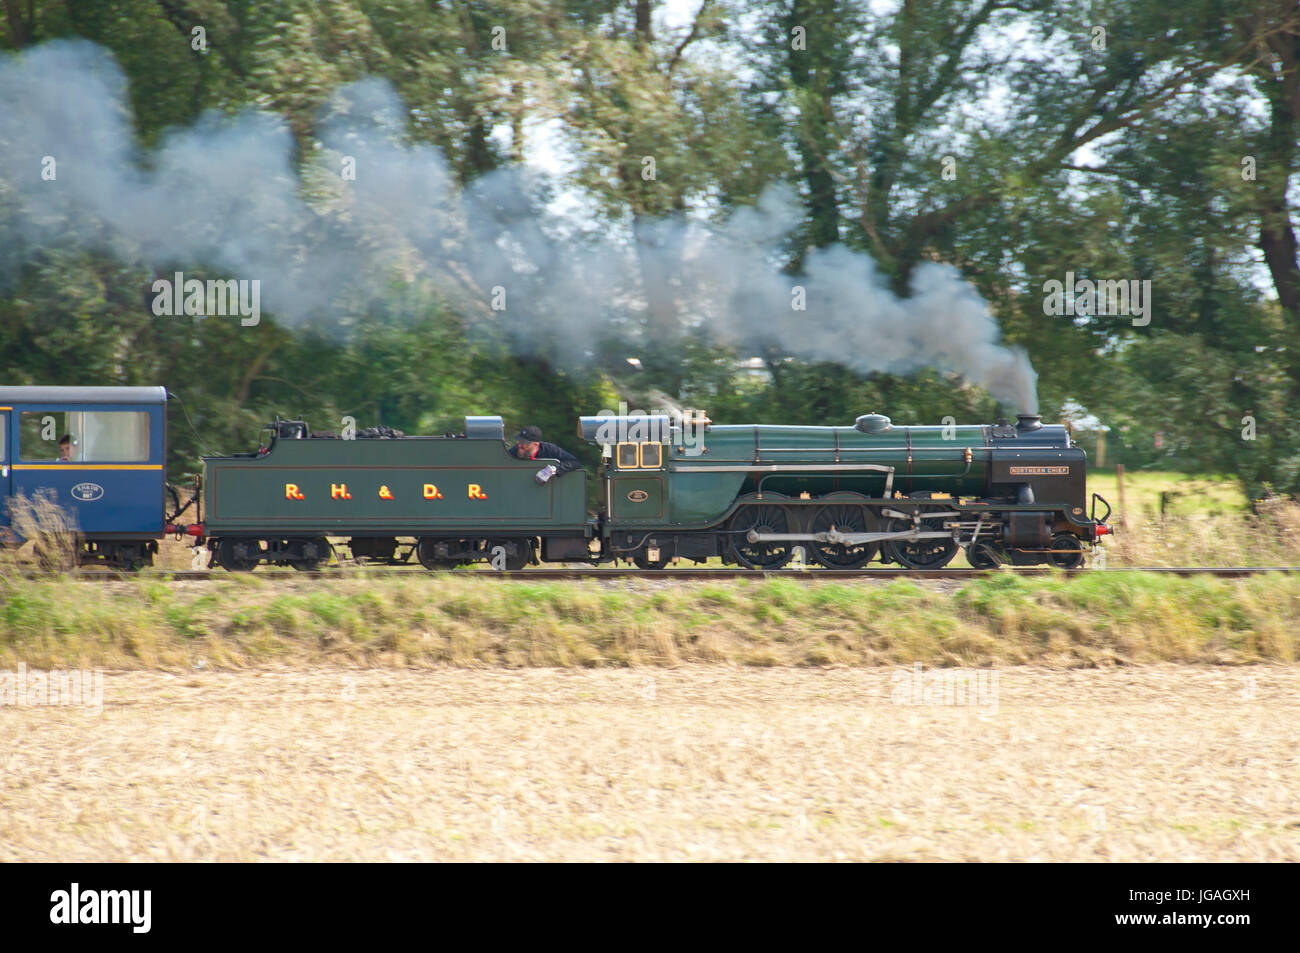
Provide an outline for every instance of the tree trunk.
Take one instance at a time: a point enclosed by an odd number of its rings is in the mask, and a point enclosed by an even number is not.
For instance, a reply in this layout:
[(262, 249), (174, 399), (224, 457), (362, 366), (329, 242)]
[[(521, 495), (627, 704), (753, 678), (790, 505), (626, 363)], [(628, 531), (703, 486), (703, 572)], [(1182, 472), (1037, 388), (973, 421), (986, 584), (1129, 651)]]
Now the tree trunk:
[[(1300, 264), (1295, 231), (1287, 193), (1291, 177), (1296, 171), (1297, 137), (1300, 133), (1300, 33), (1287, 33), (1270, 43), (1278, 69), (1267, 71), (1264, 86), (1270, 102), (1270, 126), (1259, 165), (1260, 179), (1260, 230), (1259, 243), (1277, 293), (1285, 324), (1300, 335)], [(1300, 395), (1300, 349), (1290, 348), (1286, 361), (1294, 395)]]
[(21, 0), (5, 0), (5, 10), (7, 19), (9, 39), (13, 49), (20, 49), (28, 45), (32, 40), (31, 34), (34, 23), (28, 23), (24, 21), (21, 7)]
[[(799, 93), (801, 133), (799, 139), (802, 172), (808, 191), (806, 202), (809, 218), (805, 244), (823, 248), (839, 241), (839, 207), (835, 179), (829, 159), (838, 148), (831, 130), (833, 86), (833, 36), (828, 26), (834, 19), (837, 4), (826, 0), (795, 0), (786, 21), (787, 67), (793, 85)], [(794, 49), (792, 30), (800, 26), (806, 31), (804, 49)], [(797, 253), (801, 265), (803, 248)]]
[(650, 0), (635, 0), (635, 30), (638, 43), (647, 46), (653, 41), (651, 18), (652, 9)]

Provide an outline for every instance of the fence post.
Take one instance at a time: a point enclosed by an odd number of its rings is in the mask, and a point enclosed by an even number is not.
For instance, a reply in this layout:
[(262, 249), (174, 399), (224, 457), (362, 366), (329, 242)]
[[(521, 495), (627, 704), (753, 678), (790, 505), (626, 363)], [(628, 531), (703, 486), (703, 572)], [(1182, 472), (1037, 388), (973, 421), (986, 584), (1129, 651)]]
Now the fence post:
[(1118, 509), (1116, 515), (1115, 523), (1119, 530), (1119, 548), (1122, 561), (1126, 567), (1129, 563), (1129, 548), (1126, 530), (1127, 528), (1124, 483), (1125, 468), (1123, 464), (1117, 463), (1115, 468), (1116, 472)]

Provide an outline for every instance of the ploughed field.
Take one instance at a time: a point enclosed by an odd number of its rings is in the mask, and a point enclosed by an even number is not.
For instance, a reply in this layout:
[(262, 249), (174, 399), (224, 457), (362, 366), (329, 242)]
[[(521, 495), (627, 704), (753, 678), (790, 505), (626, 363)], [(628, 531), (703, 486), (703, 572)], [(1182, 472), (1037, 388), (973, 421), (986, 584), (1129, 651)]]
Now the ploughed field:
[(934, 669), (903, 664), (830, 668), (703, 664), (625, 668), (351, 668), (337, 664), (239, 670), (128, 671), (103, 676), (101, 706), (2, 705), (0, 729), (10, 741), (0, 758), (0, 860), (837, 860), (1300, 860), (1300, 752), (1300, 671), (1293, 665), (1150, 665), (1085, 669), (1009, 666)]
[(296, 573), (229, 575), (196, 584), (145, 578), (89, 583), (0, 572), (0, 791), (0, 860), (257, 859), (659, 859), (1300, 860), (1300, 625), (1300, 577), (1269, 574), (1236, 580), (1126, 573), (1030, 578), (1001, 574), (937, 588), (910, 582), (739, 580), (695, 584), (646, 580), (527, 582), (460, 573), (302, 578)]

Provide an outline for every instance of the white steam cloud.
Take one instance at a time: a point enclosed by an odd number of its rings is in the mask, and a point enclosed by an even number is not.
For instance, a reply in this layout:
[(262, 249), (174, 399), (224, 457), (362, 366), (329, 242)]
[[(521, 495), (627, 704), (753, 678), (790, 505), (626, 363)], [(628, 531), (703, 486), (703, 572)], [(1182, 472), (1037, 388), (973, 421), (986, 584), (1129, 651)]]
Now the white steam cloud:
[[(545, 347), (560, 362), (582, 363), (596, 338), (637, 332), (647, 312), (669, 312), (738, 348), (768, 346), (802, 358), (837, 362), (856, 371), (907, 373), (927, 366), (958, 374), (1021, 411), (1036, 412), (1035, 375), (1024, 352), (1001, 345), (998, 324), (977, 292), (949, 266), (927, 263), (916, 267), (907, 299), (892, 294), (869, 257), (838, 246), (810, 251), (802, 277), (780, 273), (778, 248), (800, 221), (801, 211), (790, 189), (772, 188), (755, 207), (739, 209), (721, 227), (669, 218), (638, 229), (639, 244), (591, 239), (572, 223), (549, 222), (537, 207), (534, 184), (519, 170), (494, 171), (460, 190), (437, 149), (405, 141), (406, 109), (386, 81), (369, 79), (338, 90), (317, 125), (320, 148), (300, 163), (287, 125), (279, 117), (248, 110), (235, 118), (208, 114), (191, 128), (170, 132), (147, 154), (136, 149), (122, 71), (103, 49), (83, 41), (58, 41), (0, 60), (0, 278), (6, 278), (43, 248), (101, 248), (160, 272), (197, 263), (234, 278), (261, 280), (262, 307), (286, 323), (338, 327), (388, 295), (395, 280), (430, 280), (449, 300), (499, 322), (518, 347)], [(505, 311), (489, 308), (495, 288), (504, 289)], [(806, 310), (793, 309), (795, 285), (805, 288)], [(355, 160), (355, 180), (342, 178), (344, 156)]]

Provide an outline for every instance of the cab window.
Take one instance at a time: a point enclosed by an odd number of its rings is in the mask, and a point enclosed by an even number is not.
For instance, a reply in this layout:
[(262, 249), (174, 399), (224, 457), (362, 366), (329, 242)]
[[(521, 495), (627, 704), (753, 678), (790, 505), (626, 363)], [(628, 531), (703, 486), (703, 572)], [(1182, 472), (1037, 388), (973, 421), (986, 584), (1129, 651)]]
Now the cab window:
[(662, 465), (662, 444), (656, 442), (651, 443), (642, 443), (640, 446), (640, 466), (643, 468), (660, 468)]
[(616, 462), (619, 469), (632, 469), (638, 467), (638, 446), (634, 443), (619, 443), (617, 447)]
[[(149, 414), (142, 411), (37, 411), (21, 412), (19, 431), (19, 454), (22, 460), (37, 462), (140, 462), (149, 460)], [(60, 453), (61, 441), (68, 448)]]

